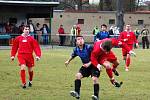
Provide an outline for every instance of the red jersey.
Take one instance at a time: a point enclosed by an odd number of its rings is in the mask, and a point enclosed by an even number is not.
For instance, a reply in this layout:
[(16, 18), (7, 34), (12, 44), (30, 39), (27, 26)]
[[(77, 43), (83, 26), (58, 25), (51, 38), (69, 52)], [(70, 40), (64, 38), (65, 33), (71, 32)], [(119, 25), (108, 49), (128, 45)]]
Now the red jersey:
[(59, 28), (58, 31), (59, 34), (65, 34), (65, 33), (63, 28)]
[(138, 43), (138, 42), (134, 33), (135, 32), (130, 32), (124, 31), (122, 32), (121, 32), (119, 37), (120, 41), (121, 41), (129, 45), (133, 45), (134, 43)]
[[(123, 43), (120, 41), (114, 38), (107, 38), (96, 42), (95, 42), (92, 53), (91, 54), (91, 60), (92, 64), (96, 67), (99, 63), (99, 58), (100, 60), (102, 56), (106, 54), (107, 55), (106, 53), (101, 46), (104, 41), (111, 40), (112, 42), (112, 47), (117, 46), (121, 46), (119, 47), (126, 49), (129, 53), (130, 49), (125, 43)], [(110, 51), (111, 53), (113, 52), (111, 51)]]
[(34, 51), (36, 55), (36, 56), (41, 57), (41, 51), (40, 47), (38, 43), (32, 36), (28, 36), (26, 37), (21, 35), (21, 36), (16, 37), (13, 43), (12, 49), (11, 52), (11, 57), (14, 56), (14, 58), (18, 50), (18, 54), (32, 54), (33, 52)]

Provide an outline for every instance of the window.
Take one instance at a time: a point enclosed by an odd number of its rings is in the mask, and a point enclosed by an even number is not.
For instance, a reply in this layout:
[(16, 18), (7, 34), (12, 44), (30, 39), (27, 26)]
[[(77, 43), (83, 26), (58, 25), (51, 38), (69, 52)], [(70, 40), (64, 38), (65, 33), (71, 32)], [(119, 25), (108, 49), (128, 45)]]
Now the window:
[(84, 24), (84, 19), (78, 19), (78, 24)]
[(115, 19), (109, 19), (109, 24), (115, 24)]
[(138, 25), (143, 25), (144, 24), (144, 20), (138, 20)]

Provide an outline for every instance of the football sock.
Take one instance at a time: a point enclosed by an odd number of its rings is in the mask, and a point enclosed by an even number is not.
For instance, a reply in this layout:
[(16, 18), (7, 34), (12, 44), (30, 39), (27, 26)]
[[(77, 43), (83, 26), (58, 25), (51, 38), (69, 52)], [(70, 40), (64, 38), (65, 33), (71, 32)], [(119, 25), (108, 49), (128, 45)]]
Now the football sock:
[(26, 75), (25, 70), (21, 70), (20, 72), (20, 76), (21, 78), (22, 84), (26, 84), (26, 77), (25, 79)]
[(75, 90), (79, 95), (80, 93), (81, 81), (82, 80), (76, 79), (75, 82)]
[(32, 81), (33, 77), (33, 71), (29, 71), (29, 81)]
[(98, 97), (99, 93), (99, 84), (94, 84), (94, 95)]
[(130, 63), (130, 57), (126, 59), (126, 66), (129, 67)]
[(116, 69), (117, 67), (117, 66), (113, 64), (113, 69)]
[(111, 80), (113, 77), (112, 69), (110, 68), (108, 69), (106, 69), (107, 74)]

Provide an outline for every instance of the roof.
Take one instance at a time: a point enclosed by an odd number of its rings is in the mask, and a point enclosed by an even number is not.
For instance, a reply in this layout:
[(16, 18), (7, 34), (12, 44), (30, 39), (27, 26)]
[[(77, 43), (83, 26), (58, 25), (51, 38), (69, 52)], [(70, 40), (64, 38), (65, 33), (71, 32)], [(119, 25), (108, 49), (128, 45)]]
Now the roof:
[(38, 5), (43, 6), (44, 6), (53, 5), (51, 6), (55, 5), (59, 5), (59, 2), (42, 2), (28, 1), (2, 1), (0, 0), (0, 5), (21, 5), (34, 6), (40, 6)]

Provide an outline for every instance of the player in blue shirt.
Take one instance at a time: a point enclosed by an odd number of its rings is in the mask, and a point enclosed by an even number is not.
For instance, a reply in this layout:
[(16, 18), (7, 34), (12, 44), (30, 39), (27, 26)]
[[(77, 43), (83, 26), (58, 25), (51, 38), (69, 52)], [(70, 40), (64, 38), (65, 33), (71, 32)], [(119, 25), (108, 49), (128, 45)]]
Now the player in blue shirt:
[(107, 38), (109, 38), (109, 32), (107, 30), (107, 25), (103, 24), (101, 26), (102, 31), (98, 32), (96, 36), (96, 41), (101, 40)]
[(78, 73), (76, 74), (75, 85), (75, 89), (74, 91), (70, 91), (71, 96), (76, 97), (74, 98), (79, 99), (80, 97), (80, 91), (81, 83), (81, 79), (85, 77), (89, 77), (91, 74), (92, 80), (93, 78), (94, 88), (94, 95), (92, 95), (92, 99), (94, 100), (98, 100), (99, 96), (98, 98), (99, 92), (99, 87), (98, 78), (100, 75), (100, 71), (95, 67), (91, 64), (90, 57), (92, 49), (92, 46), (85, 44), (84, 45), (84, 40), (83, 36), (78, 36), (77, 35), (76, 40), (77, 47), (75, 47), (72, 54), (69, 59), (65, 62), (66, 67), (70, 62), (72, 60), (77, 56), (79, 56), (83, 64), (81, 68), (80, 68)]

